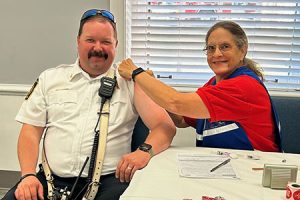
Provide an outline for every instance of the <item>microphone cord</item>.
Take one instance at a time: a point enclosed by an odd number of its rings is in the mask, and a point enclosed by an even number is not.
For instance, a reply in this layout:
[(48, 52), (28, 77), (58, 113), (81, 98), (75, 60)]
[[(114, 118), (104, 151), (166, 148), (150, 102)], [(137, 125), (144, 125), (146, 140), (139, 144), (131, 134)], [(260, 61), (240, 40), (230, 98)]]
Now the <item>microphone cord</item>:
[(92, 182), (92, 180), (94, 169), (96, 158), (98, 147), (99, 142), (100, 130), (97, 130), (99, 124), (102, 111), (105, 101), (106, 103), (107, 98), (103, 97), (102, 96), (100, 108), (100, 112), (98, 113), (98, 117), (96, 125), (94, 129), (95, 136), (94, 137), (93, 145), (91, 155), (90, 164), (88, 174), (87, 182), (90, 183)]

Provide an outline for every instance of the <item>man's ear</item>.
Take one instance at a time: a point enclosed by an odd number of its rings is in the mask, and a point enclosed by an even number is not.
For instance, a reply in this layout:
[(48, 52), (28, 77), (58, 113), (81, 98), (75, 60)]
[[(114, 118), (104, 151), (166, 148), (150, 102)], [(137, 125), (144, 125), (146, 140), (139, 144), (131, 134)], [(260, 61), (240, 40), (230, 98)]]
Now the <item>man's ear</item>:
[(117, 48), (118, 44), (118, 40), (116, 40), (116, 43), (115, 48)]
[(80, 40), (80, 36), (77, 36), (77, 45), (79, 45)]

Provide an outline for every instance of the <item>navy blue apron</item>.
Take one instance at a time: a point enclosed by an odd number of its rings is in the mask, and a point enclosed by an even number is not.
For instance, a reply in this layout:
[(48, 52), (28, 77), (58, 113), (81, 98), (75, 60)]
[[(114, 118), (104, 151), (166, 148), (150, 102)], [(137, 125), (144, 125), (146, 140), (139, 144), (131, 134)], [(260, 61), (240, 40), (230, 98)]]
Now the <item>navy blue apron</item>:
[[(207, 119), (196, 119), (196, 131), (197, 133), (196, 146), (223, 148), (237, 149), (246, 150), (254, 150), (254, 149), (246, 133), (243, 129), (238, 122), (230, 121), (225, 121), (211, 122)], [(234, 78), (241, 75), (246, 75), (251, 77), (257, 80), (263, 85), (269, 96), (272, 108), (272, 115), (275, 122), (275, 141), (278, 146), (279, 151), (283, 151), (281, 141), (281, 129), (279, 119), (275, 109), (274, 105), (270, 96), (266, 88), (263, 83), (255, 73), (251, 70), (244, 66), (235, 70), (227, 79)], [(216, 84), (215, 80), (212, 85)]]

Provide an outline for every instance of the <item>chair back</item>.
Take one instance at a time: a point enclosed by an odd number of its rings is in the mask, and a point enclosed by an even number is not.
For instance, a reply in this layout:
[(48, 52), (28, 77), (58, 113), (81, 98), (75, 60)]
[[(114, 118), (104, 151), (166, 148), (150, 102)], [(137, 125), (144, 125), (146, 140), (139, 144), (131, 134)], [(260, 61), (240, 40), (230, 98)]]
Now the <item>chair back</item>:
[(275, 96), (271, 96), (272, 100), (274, 104), (281, 124), (282, 140), (282, 146), (284, 150), (284, 152), (289, 153), (300, 153), (300, 99), (299, 97)]
[(147, 137), (149, 133), (149, 130), (140, 117), (139, 117), (135, 125), (135, 127), (133, 131), (131, 146), (131, 151), (135, 151), (138, 147), (138, 146), (144, 142)]

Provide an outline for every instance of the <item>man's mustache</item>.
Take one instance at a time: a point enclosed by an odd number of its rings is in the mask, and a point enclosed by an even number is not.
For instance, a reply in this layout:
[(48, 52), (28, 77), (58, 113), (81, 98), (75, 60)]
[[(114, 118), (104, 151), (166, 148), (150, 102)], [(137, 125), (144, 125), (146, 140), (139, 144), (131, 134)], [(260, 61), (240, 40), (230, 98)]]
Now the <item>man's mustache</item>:
[(104, 58), (106, 60), (108, 58), (108, 54), (102, 51), (90, 51), (88, 54), (88, 59), (90, 59), (92, 57)]

